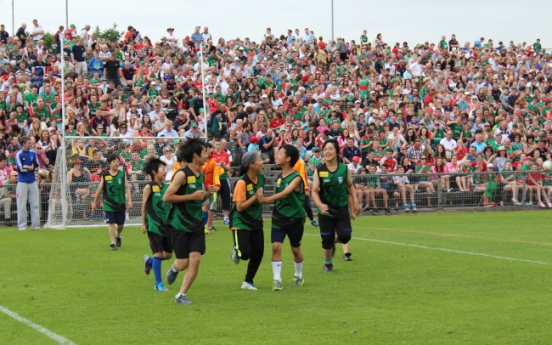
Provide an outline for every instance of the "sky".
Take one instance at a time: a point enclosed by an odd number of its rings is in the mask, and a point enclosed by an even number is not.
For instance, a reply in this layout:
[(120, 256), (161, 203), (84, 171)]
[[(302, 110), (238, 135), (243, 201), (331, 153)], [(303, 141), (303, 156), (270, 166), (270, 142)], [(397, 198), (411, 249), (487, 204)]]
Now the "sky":
[[(461, 44), (478, 40), (481, 36), (497, 41), (532, 44), (539, 37), (544, 48), (552, 48), (552, 32), (547, 25), (547, 15), (539, 17), (539, 13), (547, 14), (552, 12), (552, 1), (522, 0), (425, 0), (421, 1), (399, 0), (388, 2), (365, 0), (334, 0), (334, 36), (358, 41), (363, 30), (367, 30), (369, 39), (372, 43), (377, 33), (382, 33), (383, 40), (389, 44), (406, 41), (411, 45), (428, 41), (436, 44), (444, 34), (448, 39), (454, 33)], [(274, 35), (286, 34), (287, 29), (299, 28), (302, 34), (307, 27), (326, 40), (332, 38), (332, 0), (280, 0), (276, 1), (242, 0), (233, 1), (223, 0), (196, 1), (182, 0), (167, 0), (163, 1), (141, 0), (122, 1), (104, 0), (85, 1), (68, 0), (69, 24), (75, 24), (79, 30), (86, 24), (103, 29), (118, 23), (118, 30), (124, 30), (130, 24), (155, 42), (164, 36), (169, 25), (175, 27), (175, 34), (179, 39), (191, 34), (195, 26), (207, 26), (215, 39), (224, 38), (248, 37), (253, 41), (260, 42), (267, 27), (271, 27)], [(65, 0), (15, 0), (15, 30), (24, 22), (32, 27), (32, 19), (36, 18), (46, 31), (55, 32), (58, 26), (65, 24)], [(12, 34), (12, 0), (0, 0), (0, 23), (6, 24), (6, 30)], [(151, 4), (160, 4), (156, 8)]]

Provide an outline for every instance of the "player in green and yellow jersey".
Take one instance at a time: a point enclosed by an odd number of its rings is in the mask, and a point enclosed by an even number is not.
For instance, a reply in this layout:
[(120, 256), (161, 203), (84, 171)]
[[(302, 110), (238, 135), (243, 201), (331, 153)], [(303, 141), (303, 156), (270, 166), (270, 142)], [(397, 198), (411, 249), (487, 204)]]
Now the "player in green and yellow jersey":
[[(346, 243), (350, 242), (352, 230), (351, 221), (360, 210), (355, 188), (352, 182), (351, 173), (345, 164), (339, 162), (339, 145), (334, 139), (324, 142), (322, 149), (324, 155), (325, 163), (318, 166), (313, 176), (312, 198), (318, 209), (318, 213), (324, 260), (324, 272), (333, 272), (333, 266), (332, 257), (335, 250), (335, 242)], [(352, 209), (349, 213), (349, 205)], [(348, 200), (350, 195), (351, 201)]]
[(274, 203), (272, 219), (272, 229), (271, 233), (272, 249), (273, 288), (274, 292), (283, 288), (281, 276), (282, 258), (281, 254), (282, 250), (282, 244), (286, 236), (289, 238), (295, 264), (295, 272), (291, 286), (302, 286), (304, 281), (302, 272), (303, 262), (303, 255), (300, 247), (304, 230), (304, 225), (306, 217), (304, 207), (304, 203), (306, 186), (303, 179), (299, 173), (293, 168), (299, 159), (299, 151), (294, 145), (283, 145), (276, 153), (276, 164), (282, 168), (282, 174), (278, 177), (274, 195), (268, 197), (264, 197), (260, 189), (258, 199), (260, 203), (268, 204)]
[(144, 235), (147, 232), (153, 257), (146, 254), (143, 257), (145, 267), (144, 270), (146, 274), (150, 273), (151, 268), (153, 268), (155, 280), (154, 288), (159, 291), (168, 291), (163, 282), (161, 276), (161, 267), (162, 261), (171, 258), (173, 249), (172, 242), (166, 223), (171, 208), (171, 204), (163, 202), (163, 198), (168, 186), (165, 182), (167, 171), (167, 164), (155, 156), (147, 160), (143, 165), (142, 170), (144, 174), (150, 176), (151, 180), (143, 189), (143, 196), (141, 212), (142, 216), (142, 226), (141, 231)]
[(230, 228), (232, 232), (234, 243), (231, 258), (236, 265), (242, 260), (249, 260), (247, 271), (244, 281), (241, 286), (242, 289), (251, 290), (258, 290), (253, 281), (257, 271), (261, 263), (264, 252), (264, 239), (262, 213), (262, 204), (259, 204), (257, 190), (264, 188), (264, 176), (261, 172), (262, 168), (262, 159), (257, 150), (245, 153), (242, 157), (241, 162), (242, 166), (240, 176), (234, 187), (233, 196), (233, 203), (230, 213)]
[(214, 186), (208, 186), (208, 191), (204, 191), (204, 175), (199, 169), (207, 160), (207, 149), (205, 143), (199, 139), (189, 138), (179, 148), (178, 161), (186, 161), (187, 165), (179, 170), (173, 175), (171, 183), (164, 196), (162, 201), (173, 204), (167, 220), (171, 232), (176, 260), (166, 274), (166, 280), (169, 285), (174, 282), (179, 272), (186, 270), (180, 291), (175, 297), (175, 302), (181, 304), (192, 304), (186, 295), (197, 275), (202, 254), (206, 251), (202, 205), (214, 192)]
[(116, 250), (122, 243), (120, 234), (123, 230), (126, 216), (126, 210), (132, 208), (130, 185), (127, 180), (125, 171), (119, 169), (120, 163), (119, 156), (115, 154), (110, 154), (107, 159), (110, 168), (101, 174), (102, 179), (96, 192), (92, 206), (92, 214), (94, 214), (98, 199), (103, 192), (103, 206), (106, 216), (106, 222), (108, 225), (108, 229), (111, 242), (110, 247), (111, 250)]

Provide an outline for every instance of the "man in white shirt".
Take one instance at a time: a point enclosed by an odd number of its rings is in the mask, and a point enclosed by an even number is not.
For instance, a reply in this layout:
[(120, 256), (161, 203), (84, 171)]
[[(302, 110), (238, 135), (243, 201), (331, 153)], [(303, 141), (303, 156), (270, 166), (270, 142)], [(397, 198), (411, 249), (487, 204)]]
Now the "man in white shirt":
[(173, 123), (171, 120), (167, 120), (164, 124), (164, 129), (161, 130), (158, 134), (159, 137), (175, 138), (179, 136), (177, 131), (173, 129)]
[(441, 140), (440, 144), (444, 146), (446, 153), (447, 159), (451, 158), (452, 153), (457, 146), (457, 144), (456, 140), (452, 138), (453, 133), (451, 132), (453, 131), (447, 131), (446, 136), (446, 137)]
[(39, 24), (37, 20), (35, 18), (33, 21), (33, 25), (34, 25), (32, 33), (33, 35), (33, 40), (36, 42), (43, 38), (44, 34), (44, 29)]
[(414, 77), (419, 77), (422, 75), (422, 71), (421, 58), (417, 58), (414, 62), (410, 64), (410, 68), (411, 72)]
[(165, 129), (165, 125), (171, 120), (168, 120), (164, 111), (160, 111), (159, 114), (159, 119), (153, 125), (152, 131), (155, 133), (158, 133)]
[(360, 158), (356, 156), (355, 155), (352, 159), (352, 163), (350, 163), (346, 166), (349, 168), (347, 169), (351, 171), (353, 175), (358, 175), (362, 173), (364, 169), (359, 163), (360, 162)]
[(204, 46), (205, 45), (206, 45), (209, 39), (212, 39), (212, 37), (211, 33), (208, 32), (208, 27), (206, 26), (202, 29), (204, 29), (203, 33), (201, 34)]
[(89, 40), (90, 38), (89, 31), (91, 27), (87, 24), (88, 25), (85, 25), (83, 30), (82, 30), (80, 34), (80, 38), (84, 40), (85, 46), (89, 46), (90, 44)]

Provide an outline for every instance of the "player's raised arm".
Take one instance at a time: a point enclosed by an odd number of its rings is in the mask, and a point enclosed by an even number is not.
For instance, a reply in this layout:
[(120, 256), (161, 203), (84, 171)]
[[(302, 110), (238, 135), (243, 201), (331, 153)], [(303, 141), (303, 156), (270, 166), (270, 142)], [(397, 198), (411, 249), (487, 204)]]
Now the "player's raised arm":
[(263, 190), (261, 189), (258, 190), (257, 195), (259, 202), (265, 204), (272, 204), (277, 200), (285, 198), (289, 195), (294, 191), (300, 191), (301, 184), (303, 184), (302, 176), (298, 176), (293, 179), (289, 185), (281, 192), (273, 195), (269, 197), (265, 197), (263, 194)]

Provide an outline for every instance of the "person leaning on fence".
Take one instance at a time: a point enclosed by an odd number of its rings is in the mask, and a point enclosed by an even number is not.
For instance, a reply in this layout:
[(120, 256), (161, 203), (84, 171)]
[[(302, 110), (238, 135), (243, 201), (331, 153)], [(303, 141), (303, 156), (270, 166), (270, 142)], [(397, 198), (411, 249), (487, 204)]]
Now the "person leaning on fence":
[(16, 197), (14, 185), (18, 184), (17, 183), (17, 177), (18, 173), (16, 171), (12, 171), (6, 180), (1, 182), (2, 186), (0, 190), (0, 207), (2, 207), (4, 211), (4, 215), (5, 219), (4, 225), (8, 227), (12, 226), (11, 217), (11, 206), (13, 201)]
[(35, 171), (39, 170), (39, 161), (36, 153), (30, 150), (32, 142), (29, 137), (23, 136), (20, 140), (22, 148), (17, 154), (15, 158), (18, 175), (16, 191), (17, 196), (18, 224), (18, 230), (25, 231), (27, 224), (27, 200), (29, 200), (31, 213), (31, 226), (33, 230), (39, 230), (40, 226), (39, 201), (40, 200), (38, 187), (36, 180)]

